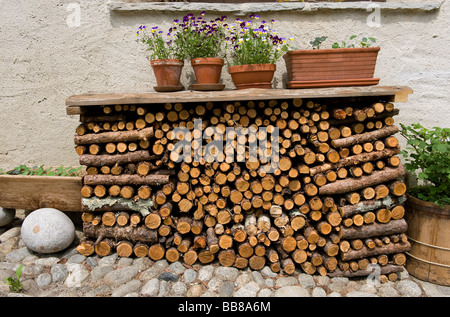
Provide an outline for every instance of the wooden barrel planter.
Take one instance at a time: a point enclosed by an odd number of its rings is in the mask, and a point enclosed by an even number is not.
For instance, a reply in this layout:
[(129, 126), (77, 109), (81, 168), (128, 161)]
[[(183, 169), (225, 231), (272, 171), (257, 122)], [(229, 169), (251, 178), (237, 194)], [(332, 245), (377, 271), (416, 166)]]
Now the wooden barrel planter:
[(450, 204), (444, 208), (440, 208), (432, 203), (421, 200), (407, 194), (406, 211), (405, 218), (408, 224), (408, 229), (407, 233), (411, 246), (410, 252), (407, 252), (408, 259), (406, 265), (407, 271), (412, 275), (422, 280), (441, 285), (450, 286)]

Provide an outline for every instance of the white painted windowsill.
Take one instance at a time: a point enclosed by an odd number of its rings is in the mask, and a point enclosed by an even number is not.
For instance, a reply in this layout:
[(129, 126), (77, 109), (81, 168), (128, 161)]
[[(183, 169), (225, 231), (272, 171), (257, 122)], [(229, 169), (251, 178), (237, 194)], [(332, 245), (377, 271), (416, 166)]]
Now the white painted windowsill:
[(373, 2), (321, 2), (317, 3), (305, 2), (301, 2), (245, 3), (196, 3), (174, 2), (155, 2), (129, 3), (117, 1), (113, 1), (107, 4), (107, 8), (111, 11), (120, 12), (147, 11), (197, 12), (198, 11), (234, 13), (238, 15), (246, 15), (253, 12), (309, 12), (329, 10), (366, 10), (375, 6), (379, 6), (381, 10), (403, 10), (431, 11), (438, 10), (441, 6), (444, 0), (439, 0), (435, 1), (425, 1), (415, 2), (411, 1)]

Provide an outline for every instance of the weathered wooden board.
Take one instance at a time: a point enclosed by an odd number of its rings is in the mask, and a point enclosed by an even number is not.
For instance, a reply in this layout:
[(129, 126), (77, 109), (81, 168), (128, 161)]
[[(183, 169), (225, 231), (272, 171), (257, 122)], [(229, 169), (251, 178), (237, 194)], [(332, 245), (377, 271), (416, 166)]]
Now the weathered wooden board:
[(148, 104), (202, 102), (209, 101), (213, 102), (228, 101), (263, 100), (277, 99), (312, 98), (339, 98), (362, 97), (385, 96), (392, 102), (406, 102), (409, 94), (413, 93), (412, 89), (406, 86), (370, 86), (368, 87), (342, 87), (307, 89), (255, 89), (235, 90), (213, 91), (207, 92), (186, 90), (186, 91), (163, 93), (154, 92), (134, 93), (97, 93), (93, 92), (79, 95), (70, 96), (66, 101), (66, 111), (68, 115), (76, 115), (81, 113), (81, 107), (90, 106), (126, 104)]
[(81, 197), (82, 177), (39, 176), (5, 175), (0, 175), (0, 206), (6, 208), (33, 210), (40, 208), (47, 207), (54, 208), (63, 211), (81, 212)]

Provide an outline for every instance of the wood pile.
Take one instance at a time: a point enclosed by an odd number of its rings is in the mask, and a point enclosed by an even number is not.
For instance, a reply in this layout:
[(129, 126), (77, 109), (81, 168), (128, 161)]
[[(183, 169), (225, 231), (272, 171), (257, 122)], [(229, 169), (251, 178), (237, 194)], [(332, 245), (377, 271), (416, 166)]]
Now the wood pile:
[[(221, 265), (258, 270), (267, 265), (275, 272), (293, 273), (297, 266), (306, 273), (334, 276), (362, 276), (370, 274), (369, 264), (378, 264), (385, 279), (395, 279), (405, 262), (404, 252), (411, 248), (405, 235), (406, 223), (403, 218), (406, 187), (403, 178), (405, 171), (398, 158), (399, 144), (394, 134), (399, 131), (392, 117), (399, 113), (391, 102), (371, 98), (319, 101), (298, 99), (230, 102), (181, 103), (154, 105), (121, 105), (84, 108), (74, 140), (81, 164), (88, 168), (82, 187), (84, 232), (88, 239), (79, 244), (78, 251), (86, 255), (94, 253), (104, 257), (115, 250), (120, 256), (148, 256), (153, 260), (165, 258), (170, 262), (180, 260), (189, 265), (199, 262), (205, 264), (218, 259)], [(179, 152), (173, 151), (178, 141), (174, 128), (188, 128), (191, 156), (178, 163)], [(230, 142), (222, 154), (215, 153), (216, 160), (212, 160), (210, 151), (217, 135)], [(253, 128), (258, 133), (235, 136), (226, 128)], [(278, 160), (275, 154), (276, 142), (269, 137), (265, 148), (261, 146), (266, 137), (273, 135), (278, 127)], [(249, 160), (251, 142), (257, 142), (257, 160)], [(194, 119), (202, 119), (201, 136), (196, 135)], [(192, 159), (199, 154), (202, 160)]]

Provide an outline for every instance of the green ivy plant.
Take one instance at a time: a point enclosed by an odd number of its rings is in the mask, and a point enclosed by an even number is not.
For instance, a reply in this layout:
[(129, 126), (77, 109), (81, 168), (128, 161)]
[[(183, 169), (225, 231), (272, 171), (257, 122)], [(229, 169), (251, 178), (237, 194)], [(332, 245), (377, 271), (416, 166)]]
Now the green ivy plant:
[(320, 37), (316, 37), (314, 40), (310, 41), (310, 45), (311, 45), (313, 49), (320, 49), (320, 45), (328, 38), (326, 36), (322, 36)]
[(406, 170), (411, 172), (417, 176), (419, 180), (424, 181), (424, 184), (409, 189), (409, 193), (413, 196), (418, 198), (442, 206), (450, 204), (450, 128), (433, 127), (432, 129), (428, 129), (417, 123), (409, 126), (400, 124), (402, 128), (401, 135), (407, 139), (407, 148), (401, 152), (406, 161), (405, 166)]
[(354, 42), (356, 41), (357, 43), (348, 43), (344, 41), (342, 41), (340, 45), (337, 41), (332, 46), (332, 48), (353, 48), (357, 45), (359, 44), (360, 47), (365, 48), (371, 47), (372, 43), (376, 43), (376, 39), (372, 37), (362, 37), (361, 40), (357, 40), (358, 35), (354, 35), (350, 36), (349, 40)]
[(22, 273), (23, 265), (21, 265), (17, 268), (16, 273), (16, 277), (9, 277), (4, 279), (4, 282), (9, 285), (9, 288), (11, 292), (17, 293), (21, 291), (23, 287), (23, 285), (20, 281), (20, 278)]

